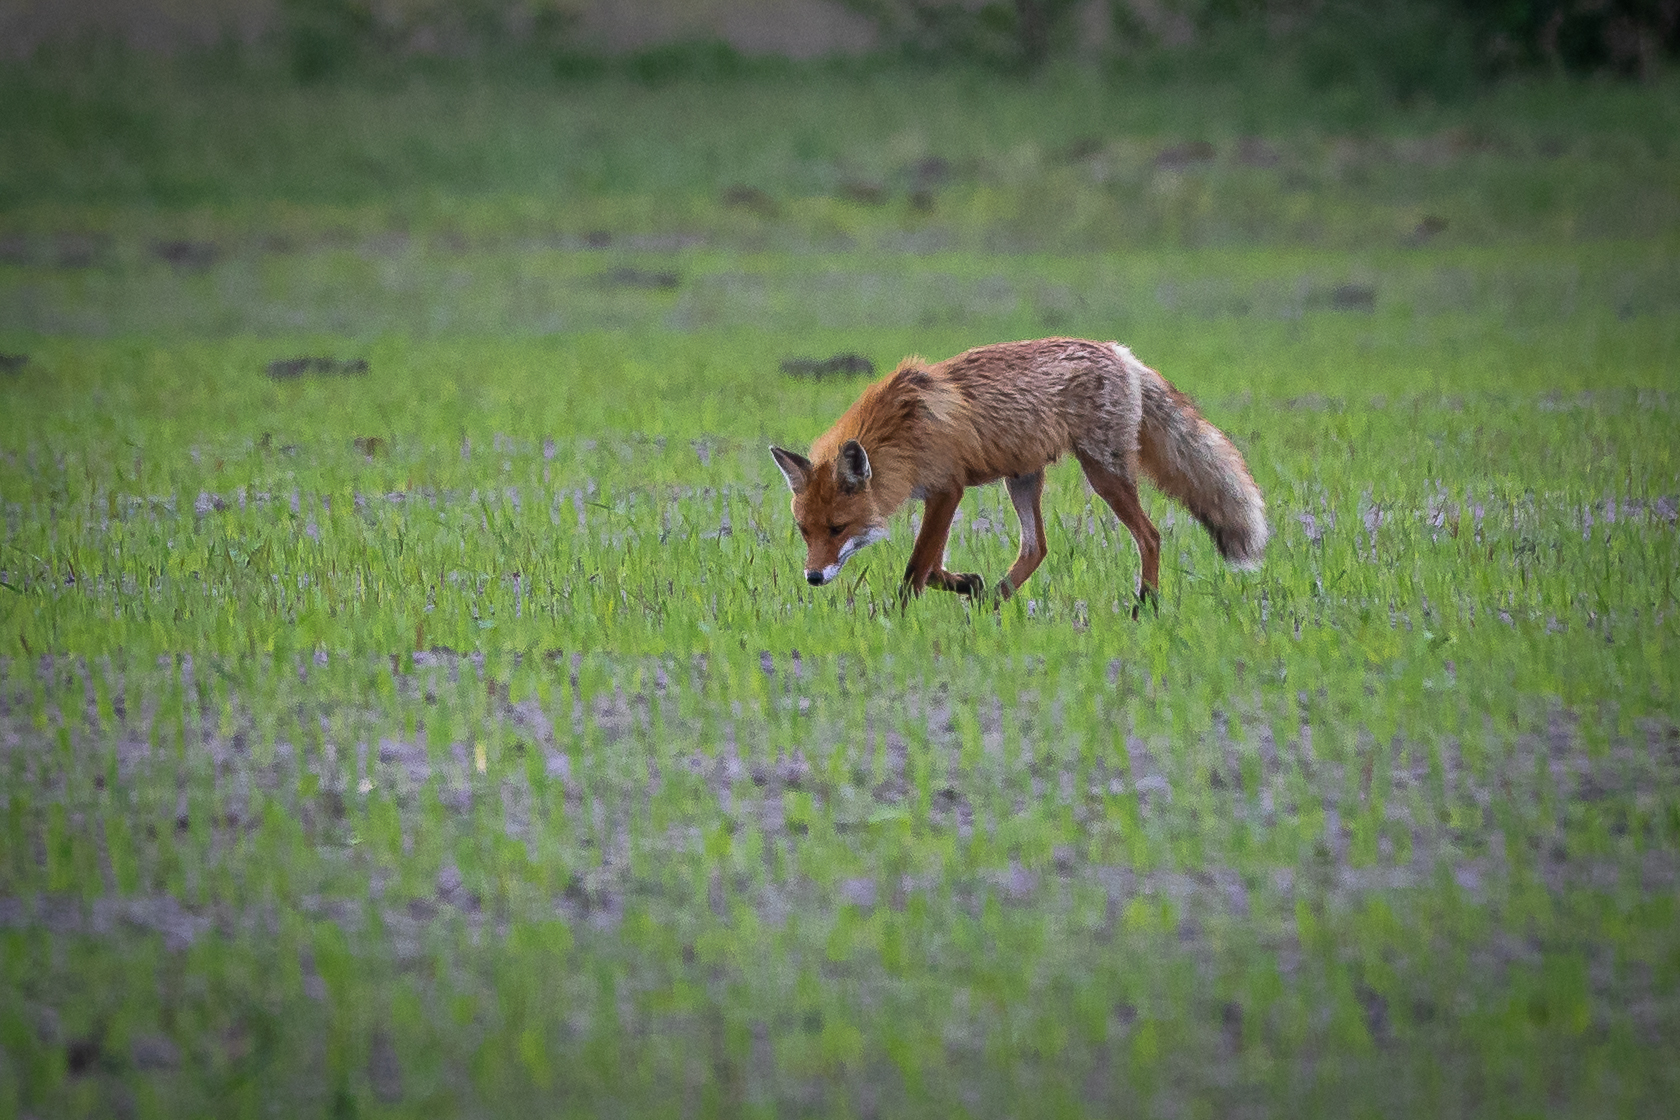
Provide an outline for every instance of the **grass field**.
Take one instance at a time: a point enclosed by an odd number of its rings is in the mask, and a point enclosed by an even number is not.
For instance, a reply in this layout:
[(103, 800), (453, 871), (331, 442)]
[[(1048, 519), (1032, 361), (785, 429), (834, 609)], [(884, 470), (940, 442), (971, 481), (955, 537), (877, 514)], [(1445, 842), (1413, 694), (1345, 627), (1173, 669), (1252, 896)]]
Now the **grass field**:
[[(801, 71), (659, 87), (417, 74), (303, 88), (127, 60), (94, 70), (12, 68), (0, 143), (0, 1115), (1660, 1116), (1680, 1090), (1680, 534), (1680, 86), (1504, 85), (1457, 106), (1403, 110), (1214, 86), (1110, 84), (1074, 71), (1019, 85), (949, 73)], [(1144, 499), (1165, 535), (1161, 613), (1130, 620), (1136, 549), (1071, 464), (1052, 468), (1045, 498), (1051, 556), (1017, 598), (997, 609), (931, 593), (902, 613), (892, 605), (916, 510), (827, 589), (810, 590), (769, 441), (798, 446), (825, 428), (864, 382), (785, 377), (781, 360), (857, 351), (877, 364), (1051, 332), (1127, 341), (1234, 436), (1266, 494), (1275, 537), (1258, 574), (1224, 570), (1203, 531), (1153, 493)], [(952, 564), (996, 577), (1015, 554), (1013, 514), (999, 487), (969, 494), (952, 538)]]

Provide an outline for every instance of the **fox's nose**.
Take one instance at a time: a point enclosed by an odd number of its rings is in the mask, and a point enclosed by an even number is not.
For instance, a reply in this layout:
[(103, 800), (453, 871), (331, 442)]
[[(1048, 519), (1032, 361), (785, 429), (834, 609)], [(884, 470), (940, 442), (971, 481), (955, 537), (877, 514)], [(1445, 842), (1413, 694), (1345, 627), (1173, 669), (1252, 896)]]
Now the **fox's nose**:
[(813, 586), (820, 586), (825, 582), (823, 572), (819, 570), (807, 570), (805, 574), (809, 584)]

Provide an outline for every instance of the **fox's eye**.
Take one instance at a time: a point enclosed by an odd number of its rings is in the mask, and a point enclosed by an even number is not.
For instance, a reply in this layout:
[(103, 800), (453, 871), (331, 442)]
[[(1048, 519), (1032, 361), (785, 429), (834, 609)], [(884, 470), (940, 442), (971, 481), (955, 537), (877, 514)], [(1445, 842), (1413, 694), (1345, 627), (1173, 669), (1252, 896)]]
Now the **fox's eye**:
[(838, 525), (829, 525), (829, 536), (832, 538), (837, 537), (843, 532), (844, 526)]

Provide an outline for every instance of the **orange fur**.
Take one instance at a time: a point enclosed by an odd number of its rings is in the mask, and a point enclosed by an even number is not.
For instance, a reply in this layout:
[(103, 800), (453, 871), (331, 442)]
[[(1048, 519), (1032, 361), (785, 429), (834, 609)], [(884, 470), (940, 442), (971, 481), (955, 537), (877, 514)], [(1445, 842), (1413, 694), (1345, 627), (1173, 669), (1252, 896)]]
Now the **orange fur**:
[(856, 549), (885, 537), (888, 518), (911, 497), (926, 500), (925, 518), (903, 580), (906, 593), (920, 593), (928, 584), (973, 595), (984, 588), (980, 576), (951, 574), (942, 566), (950, 523), (965, 488), (1004, 479), (1022, 524), (1021, 552), (997, 592), (1009, 596), (1036, 568), (1046, 554), (1039, 501), (1044, 467), (1068, 452), (1077, 456), (1093, 486), (1133, 533), (1143, 558), (1142, 594), (1158, 588), (1159, 535), (1139, 504), (1134, 481), (1141, 472), (1201, 520), (1226, 558), (1241, 566), (1257, 563), (1267, 537), (1263, 500), (1240, 455), (1223, 434), (1202, 418), (1188, 398), (1117, 344), (1053, 338), (980, 347), (930, 366), (914, 356), (866, 391), (812, 447), (810, 459), (771, 448), (793, 491), (793, 515), (808, 546), (806, 576), (814, 584), (827, 583)]

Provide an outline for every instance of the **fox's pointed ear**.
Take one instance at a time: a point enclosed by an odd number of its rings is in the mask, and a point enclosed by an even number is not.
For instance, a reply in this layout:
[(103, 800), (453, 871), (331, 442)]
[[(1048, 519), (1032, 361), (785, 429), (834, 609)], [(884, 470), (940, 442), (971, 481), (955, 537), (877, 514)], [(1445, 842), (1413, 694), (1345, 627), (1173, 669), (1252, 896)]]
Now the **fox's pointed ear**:
[(836, 461), (837, 480), (841, 489), (847, 492), (855, 492), (863, 489), (870, 479), (872, 472), (868, 456), (862, 445), (856, 439), (844, 442)]
[(792, 492), (796, 495), (803, 492), (807, 486), (812, 468), (811, 462), (802, 456), (773, 445), (770, 450), (777, 465), (785, 477)]

